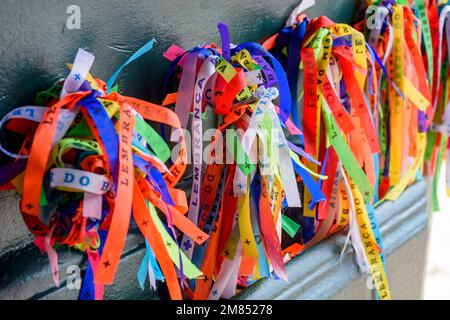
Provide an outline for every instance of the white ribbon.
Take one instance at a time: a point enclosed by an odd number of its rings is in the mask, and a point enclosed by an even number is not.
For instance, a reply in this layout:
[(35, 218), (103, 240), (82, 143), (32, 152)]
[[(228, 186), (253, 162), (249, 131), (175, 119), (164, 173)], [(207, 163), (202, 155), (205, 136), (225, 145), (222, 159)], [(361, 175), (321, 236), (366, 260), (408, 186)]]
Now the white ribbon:
[(77, 92), (84, 82), (93, 64), (95, 57), (90, 53), (80, 48), (77, 53), (75, 60), (70, 73), (64, 82), (60, 97), (61, 99), (68, 94), (72, 93)]
[(315, 0), (303, 0), (291, 13), (289, 17), (286, 22), (286, 27), (292, 26), (296, 23), (298, 15), (315, 5)]
[(103, 195), (110, 189), (111, 185), (111, 181), (105, 176), (85, 171), (73, 169), (65, 168), (53, 168), (50, 172), (50, 184), (51, 188), (66, 188), (75, 190), (81, 192), (87, 192), (99, 195)]
[[(190, 199), (188, 218), (195, 224), (197, 224), (200, 205), (201, 179), (202, 177), (203, 151), (203, 139), (202, 116), (202, 105), (204, 92), (209, 78), (216, 72), (215, 63), (217, 56), (209, 56), (204, 62), (200, 70), (195, 83), (194, 92), (194, 110), (192, 124), (193, 160), (193, 180)], [(182, 243), (189, 241), (192, 245), (186, 250), (184, 247), (183, 250), (190, 260), (192, 257), (194, 247), (194, 243), (190, 237), (184, 234)]]
[(349, 231), (343, 248), (341, 254), (341, 259), (343, 255), (348, 244), (350, 238), (351, 238), (353, 247), (355, 252), (357, 263), (361, 271), (365, 273), (369, 271), (369, 266), (367, 257), (364, 248), (360, 234), (357, 220), (356, 215), (356, 211), (354, 205), (354, 201), (350, 186), (341, 162), (339, 162), (338, 167), (340, 172), (343, 179), (346, 190), (350, 205), (349, 226)]

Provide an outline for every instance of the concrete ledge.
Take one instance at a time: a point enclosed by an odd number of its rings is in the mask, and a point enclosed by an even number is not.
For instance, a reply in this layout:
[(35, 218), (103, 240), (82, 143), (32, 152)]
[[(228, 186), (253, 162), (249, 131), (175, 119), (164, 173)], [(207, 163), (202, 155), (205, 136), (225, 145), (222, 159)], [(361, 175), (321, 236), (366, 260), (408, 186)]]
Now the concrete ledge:
[[(42, 255), (36, 247), (31, 246), (14, 255), (10, 255), (0, 260), (0, 300), (46, 299), (68, 299), (70, 300), (78, 298), (79, 290), (73, 289), (69, 289), (66, 284), (68, 267), (73, 265), (80, 266), (81, 270), (85, 270), (86, 264), (81, 255), (78, 251), (67, 251), (65, 248), (57, 250), (59, 255), (60, 281), (60, 285), (57, 289), (53, 282), (46, 254)], [(131, 228), (117, 273), (114, 285), (107, 287), (105, 291), (105, 299), (155, 299), (160, 296), (156, 293), (151, 291), (147, 286), (146, 290), (142, 291), (139, 286), (136, 278), (136, 274), (145, 250), (145, 245), (141, 236), (134, 225)]]

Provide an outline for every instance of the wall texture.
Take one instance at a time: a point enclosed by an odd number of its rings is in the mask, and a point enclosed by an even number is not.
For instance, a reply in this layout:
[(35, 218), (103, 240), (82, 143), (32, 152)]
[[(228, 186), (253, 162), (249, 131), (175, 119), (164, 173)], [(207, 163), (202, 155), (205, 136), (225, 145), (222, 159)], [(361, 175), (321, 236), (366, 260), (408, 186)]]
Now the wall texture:
[[(298, 4), (299, 0), (256, 0), (246, 1), (230, 0), (226, 1), (212, 0), (149, 0), (99, 0), (95, 1), (83, 0), (21, 0), (3, 0), (0, 15), (1, 32), (0, 37), (0, 115), (8, 110), (31, 102), (34, 94), (39, 90), (47, 88), (55, 80), (67, 75), (65, 64), (72, 62), (79, 46), (96, 55), (96, 61), (92, 70), (95, 75), (105, 80), (136, 50), (151, 38), (155, 38), (158, 42), (153, 51), (125, 70), (121, 75), (118, 83), (128, 95), (157, 102), (161, 99), (161, 88), (162, 78), (169, 63), (161, 55), (173, 42), (187, 49), (204, 42), (218, 42), (217, 22), (221, 20), (229, 23), (232, 42), (257, 41), (269, 36), (278, 31), (284, 23), (292, 9)], [(318, 0), (318, 5), (308, 12), (311, 17), (326, 14), (337, 21), (351, 22), (354, 10), (354, 0)], [(78, 5), (81, 10), (81, 30), (69, 30), (65, 27), (68, 16), (65, 11), (69, 5)]]
[[(282, 27), (291, 10), (299, 3), (294, 0), (253, 0), (249, 1), (189, 0), (180, 1), (108, 0), (40, 0), (3, 0), (0, 16), (0, 117), (13, 108), (32, 103), (35, 94), (48, 87), (56, 80), (67, 75), (66, 63), (72, 62), (78, 48), (82, 47), (96, 55), (96, 60), (92, 70), (95, 75), (105, 80), (137, 49), (151, 38), (155, 38), (157, 43), (153, 51), (125, 69), (118, 79), (118, 83), (123, 93), (157, 103), (161, 100), (161, 84), (168, 63), (161, 55), (173, 42), (188, 49), (204, 41), (219, 42), (216, 25), (219, 20), (228, 22), (233, 43), (261, 40), (273, 34)], [(31, 245), (32, 238), (25, 228), (18, 211), (18, 196), (13, 192), (0, 192), (0, 299), (76, 299), (78, 291), (67, 289), (64, 282), (66, 268), (70, 265), (83, 263), (78, 253), (60, 251), (61, 288), (54, 288), (47, 264), (47, 258)], [(289, 268), (293, 277), (289, 289), (278, 296), (288, 298), (370, 298), (352, 260), (351, 255), (347, 255), (345, 268), (340, 271), (336, 263), (336, 244), (341, 240), (336, 236), (312, 249), (291, 263)], [(157, 293), (139, 290), (135, 275), (145, 246), (137, 232), (129, 236), (115, 284), (106, 290), (106, 298), (152, 299), (166, 296), (164, 289)], [(426, 218), (417, 221), (415, 234), (406, 229), (399, 237), (405, 241), (394, 244), (387, 264), (400, 281), (412, 273), (419, 274), (423, 268)], [(351, 22), (355, 6), (355, 0), (315, 0), (318, 4), (306, 13), (313, 17), (325, 14), (336, 21)], [(78, 5), (81, 10), (81, 30), (70, 30), (66, 29), (67, 9), (71, 5)], [(270, 282), (264, 282), (240, 297), (242, 298), (277, 297), (269, 292)], [(324, 258), (329, 264), (329, 272), (344, 277), (320, 280), (320, 272), (312, 273)], [(415, 289), (398, 294), (397, 297), (419, 297), (420, 280), (409, 282)], [(391, 216), (398, 216), (402, 209), (406, 211), (411, 198), (406, 198), (406, 206), (400, 207), (386, 205), (382, 211), (390, 212)], [(409, 257), (411, 269), (401, 273), (404, 257)], [(334, 290), (324, 291), (321, 280), (327, 282)], [(424, 218), (424, 210), (418, 208), (417, 216)], [(413, 189), (423, 195), (424, 191), (423, 183), (421, 189)], [(408, 243), (414, 244), (416, 250), (407, 247)], [(411, 252), (418, 252), (415, 257)]]

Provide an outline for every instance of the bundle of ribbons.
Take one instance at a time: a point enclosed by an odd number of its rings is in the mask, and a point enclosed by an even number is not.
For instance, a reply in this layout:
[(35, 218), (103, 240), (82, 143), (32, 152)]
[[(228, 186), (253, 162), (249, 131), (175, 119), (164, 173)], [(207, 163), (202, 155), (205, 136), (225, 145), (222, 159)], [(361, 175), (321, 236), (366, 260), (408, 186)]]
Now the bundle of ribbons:
[[(40, 249), (48, 254), (54, 280), (58, 286), (58, 261), (54, 245), (67, 245), (84, 252), (89, 260), (80, 295), (81, 299), (102, 299), (104, 286), (112, 283), (117, 269), (132, 217), (147, 242), (146, 263), (152, 267), (149, 271), (151, 285), (155, 286), (156, 279), (165, 280), (173, 299), (183, 298), (178, 275), (183, 282), (186, 276), (189, 280), (202, 274), (178, 248), (178, 237), (180, 233), (188, 235), (200, 245), (208, 236), (186, 217), (187, 203), (185, 192), (174, 188), (185, 172), (187, 151), (183, 133), (177, 116), (170, 110), (161, 106), (118, 94), (117, 87), (112, 87), (116, 74), (108, 87), (103, 81), (94, 78), (88, 73), (95, 57), (80, 48), (68, 78), (36, 96), (36, 106), (26, 106), (15, 109), (5, 116), (1, 123), (3, 139), (8, 143), (1, 143), (1, 149), (11, 160), (1, 167), (3, 189), (14, 188), (22, 194), (20, 208), (24, 220), (30, 231), (37, 237), (35, 243)], [(171, 127), (178, 131), (177, 150), (174, 154), (164, 140), (146, 121)], [(154, 41), (150, 41), (139, 54), (150, 49)], [(164, 218), (157, 214), (156, 207)]]
[[(371, 274), (379, 299), (390, 299), (383, 247), (374, 208), (384, 201), (395, 201), (411, 183), (427, 175), (432, 182), (434, 209), (438, 209), (436, 191), (442, 159), (449, 158), (448, 137), (450, 131), (449, 76), (450, 8), (446, 1), (382, 1), (361, 3), (360, 20), (353, 26), (334, 22), (324, 16), (311, 19), (301, 13), (315, 1), (303, 1), (292, 13), (283, 29), (260, 44), (252, 42), (233, 45), (226, 23), (217, 24), (222, 44), (206, 43), (186, 51), (174, 44), (163, 55), (171, 62), (163, 84), (165, 98), (161, 106), (119, 94), (114, 82), (123, 67), (151, 49), (153, 40), (133, 55), (106, 84), (88, 73), (93, 61), (93, 56), (80, 49), (67, 79), (37, 96), (36, 105), (15, 109), (2, 119), (0, 147), (8, 161), (2, 168), (1, 189), (16, 188), (22, 195), (20, 207), (25, 222), (36, 238), (35, 244), (48, 254), (55, 281), (58, 275), (55, 245), (69, 245), (86, 253), (88, 260), (80, 299), (102, 299), (103, 285), (112, 283), (125, 242), (131, 215), (145, 238), (146, 252), (137, 275), (142, 288), (147, 278), (154, 289), (157, 280), (165, 281), (171, 298), (206, 299), (230, 298), (240, 290), (263, 278), (287, 279), (285, 264), (300, 253), (334, 233), (347, 230), (346, 247), (351, 241), (360, 270)], [(184, 192), (175, 187), (185, 173), (191, 183), (188, 202)]]

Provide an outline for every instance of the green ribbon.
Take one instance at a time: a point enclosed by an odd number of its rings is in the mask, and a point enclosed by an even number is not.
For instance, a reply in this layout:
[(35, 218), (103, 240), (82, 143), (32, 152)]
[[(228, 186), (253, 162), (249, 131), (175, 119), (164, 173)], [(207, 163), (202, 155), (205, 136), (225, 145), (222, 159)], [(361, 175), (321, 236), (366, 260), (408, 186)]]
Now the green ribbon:
[(282, 214), (282, 227), (285, 232), (292, 238), (293, 238), (298, 231), (300, 227), (300, 225), (298, 224), (286, 215)]
[(369, 203), (374, 193), (374, 191), (369, 181), (362, 168), (360, 167), (351, 150), (345, 141), (342, 135), (339, 131), (336, 123), (332, 116), (325, 108), (324, 104), (322, 104), (325, 123), (327, 130), (327, 136), (330, 142), (347, 172), (362, 194), (366, 203)]
[(431, 33), (428, 16), (424, 2), (424, 0), (416, 0), (416, 4), (418, 12), (423, 28), (422, 27), (423, 32), (424, 42), (428, 63), (428, 69), (429, 83), (432, 84), (433, 80), (433, 51)]
[(162, 137), (149, 125), (142, 119), (138, 117), (136, 117), (135, 125), (135, 129), (137, 133), (138, 133), (145, 139), (147, 143), (154, 152), (157, 157), (163, 162), (166, 162), (170, 157), (170, 153), (171, 153), (170, 149)]

